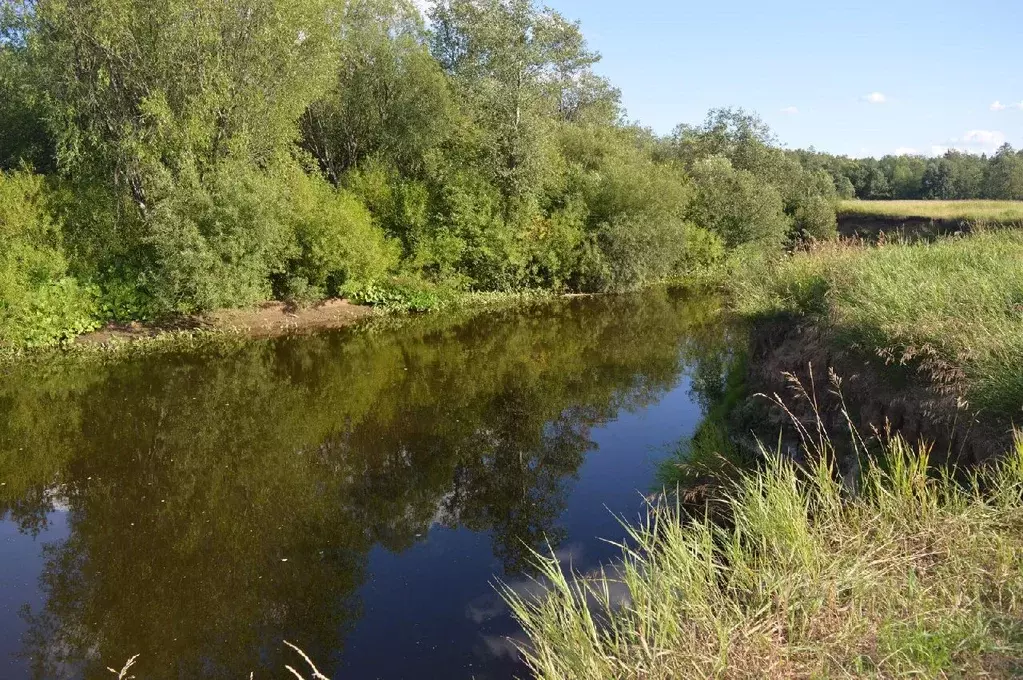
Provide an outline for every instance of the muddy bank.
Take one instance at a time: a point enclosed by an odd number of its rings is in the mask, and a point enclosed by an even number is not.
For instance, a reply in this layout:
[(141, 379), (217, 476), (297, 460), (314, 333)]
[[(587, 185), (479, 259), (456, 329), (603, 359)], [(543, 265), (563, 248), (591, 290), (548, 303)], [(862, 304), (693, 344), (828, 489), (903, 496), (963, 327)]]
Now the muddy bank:
[(112, 325), (77, 338), (74, 343), (84, 345), (103, 345), (109, 343), (150, 339), (169, 332), (198, 331), (230, 332), (252, 337), (273, 337), (295, 332), (335, 329), (347, 326), (377, 313), (371, 307), (356, 305), (344, 299), (330, 299), (308, 306), (301, 307), (281, 302), (269, 302), (250, 308), (221, 310), (203, 315), (186, 317), (169, 323), (149, 325), (138, 324), (124, 325)]
[[(935, 382), (922, 371), (911, 367), (884, 364), (882, 359), (840, 347), (826, 330), (795, 319), (779, 319), (759, 323), (751, 330), (747, 380), (750, 394), (779, 395), (797, 418), (812, 432), (817, 432), (817, 412), (838, 446), (846, 445), (848, 427), (844, 410), (865, 438), (889, 429), (911, 442), (926, 441), (933, 445), (932, 460), (939, 464), (974, 465), (1006, 452), (1012, 442), (1012, 424), (997, 421), (971, 409), (964, 399), (961, 385), (953, 380)], [(798, 442), (789, 414), (762, 397), (751, 397), (745, 411), (776, 434), (781, 427), (788, 436), (787, 449), (796, 451)], [(816, 406), (794, 389), (793, 377), (815, 396)], [(834, 381), (835, 375), (840, 379), (840, 397)]]
[(878, 240), (883, 233), (886, 238), (905, 238), (913, 241), (934, 239), (959, 233), (968, 233), (971, 228), (971, 222), (961, 219), (939, 219), (919, 217), (893, 217), (852, 213), (838, 214), (838, 230), (841, 237), (858, 238), (873, 242)]

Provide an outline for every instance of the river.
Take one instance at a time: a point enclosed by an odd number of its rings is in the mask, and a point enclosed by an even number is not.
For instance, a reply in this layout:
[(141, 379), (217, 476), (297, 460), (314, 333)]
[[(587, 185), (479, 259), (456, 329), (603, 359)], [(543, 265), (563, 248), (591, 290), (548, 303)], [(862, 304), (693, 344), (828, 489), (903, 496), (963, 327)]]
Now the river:
[(731, 336), (715, 301), (657, 289), (643, 294), (555, 301), (513, 309), (377, 321), (340, 331), (237, 343), (228, 347), (110, 359), (70, 358), (0, 370), (0, 678), (104, 678), (135, 654), (137, 678), (288, 678), (283, 664), (303, 664), (281, 641), (297, 643), (331, 678), (507, 678), (526, 675), (513, 648), (520, 633), (494, 587), (535, 588), (530, 578), (531, 550), (555, 554), (570, 568), (586, 573), (613, 558), (623, 534), (618, 518), (637, 519), (655, 485), (657, 465), (696, 428), (717, 385)]

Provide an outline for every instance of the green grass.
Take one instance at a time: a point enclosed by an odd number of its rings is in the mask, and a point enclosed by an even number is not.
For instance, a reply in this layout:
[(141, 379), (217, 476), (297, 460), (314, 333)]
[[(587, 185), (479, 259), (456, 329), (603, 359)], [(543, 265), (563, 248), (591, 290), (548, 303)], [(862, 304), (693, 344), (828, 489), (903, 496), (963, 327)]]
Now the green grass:
[(977, 233), (967, 237), (913, 244), (897, 243), (868, 247), (851, 243), (830, 243), (785, 258), (782, 262), (751, 264), (734, 273), (728, 284), (739, 312), (751, 316), (793, 315), (834, 330), (836, 341), (866, 353), (921, 369), (931, 379), (961, 391), (971, 406), (1018, 419), (1023, 398), (1023, 232), (1003, 231)]
[(839, 207), (839, 214), (848, 215), (859, 215), (892, 218), (915, 218), (955, 220), (996, 224), (1023, 223), (1023, 201), (969, 200), (954, 201), (922, 200), (866, 201), (857, 200), (842, 201)]
[[(962, 486), (947, 476), (928, 476), (927, 452), (892, 438), (875, 463), (868, 463), (856, 495), (840, 486), (826, 462), (804, 471), (772, 455), (762, 472), (743, 474), (723, 499), (729, 523), (689, 517), (668, 504), (652, 508), (647, 522), (630, 530), (619, 563), (589, 576), (566, 573), (555, 560), (538, 558), (547, 590), (539, 599), (504, 588), (503, 593), (529, 637), (522, 650), (532, 670), (541, 680), (625, 678), (896, 677), (1009, 677), (1023, 671), (1023, 442), (998, 466), (977, 474)], [(830, 460), (827, 443), (813, 460)]]

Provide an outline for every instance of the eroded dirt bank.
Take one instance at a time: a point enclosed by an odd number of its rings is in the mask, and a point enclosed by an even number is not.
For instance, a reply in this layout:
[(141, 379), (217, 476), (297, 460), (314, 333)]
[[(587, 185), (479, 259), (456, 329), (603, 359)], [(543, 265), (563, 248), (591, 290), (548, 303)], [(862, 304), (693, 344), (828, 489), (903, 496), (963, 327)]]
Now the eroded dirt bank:
[[(817, 413), (840, 449), (846, 443), (848, 428), (845, 411), (864, 438), (888, 429), (912, 442), (925, 441), (933, 444), (932, 457), (933, 462), (968, 466), (988, 460), (1007, 451), (1012, 441), (1012, 425), (972, 409), (964, 398), (961, 382), (951, 379), (939, 382), (914, 367), (888, 365), (880, 358), (841, 348), (825, 330), (795, 319), (763, 321), (751, 330), (747, 382), (751, 394), (779, 395), (797, 418), (812, 432), (817, 432)], [(798, 449), (791, 416), (762, 397), (751, 397), (746, 410), (775, 432), (785, 427), (790, 440), (787, 449)], [(799, 395), (793, 379), (798, 380), (817, 403)], [(840, 378), (840, 388), (836, 387), (834, 377)]]
[(377, 313), (371, 307), (356, 305), (344, 299), (331, 299), (305, 307), (300, 307), (280, 302), (268, 302), (252, 308), (222, 310), (204, 315), (185, 318), (169, 324), (149, 325), (136, 324), (128, 325), (113, 325), (81, 336), (74, 342), (89, 345), (104, 344), (114, 341), (129, 341), (151, 338), (170, 331), (220, 331), (233, 332), (252, 337), (271, 337), (288, 333), (345, 327)]
[(916, 217), (895, 217), (868, 215), (856, 213), (838, 214), (838, 231), (841, 236), (851, 238), (860, 238), (869, 241), (877, 241), (883, 233), (887, 238), (905, 238), (912, 241), (929, 240), (958, 233), (968, 233), (971, 229), (970, 221), (959, 219), (943, 219)]

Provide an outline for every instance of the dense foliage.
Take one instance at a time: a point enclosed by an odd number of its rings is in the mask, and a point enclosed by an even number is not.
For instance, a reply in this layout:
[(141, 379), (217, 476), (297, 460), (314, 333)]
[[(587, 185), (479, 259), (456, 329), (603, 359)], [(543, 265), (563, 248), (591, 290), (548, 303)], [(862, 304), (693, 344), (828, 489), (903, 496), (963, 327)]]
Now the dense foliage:
[(777, 248), (792, 240), (833, 235), (836, 186), (823, 167), (809, 169), (780, 148), (759, 119), (742, 111), (713, 111), (703, 126), (682, 126), (666, 139), (627, 121), (615, 87), (592, 70), (600, 57), (588, 48), (579, 25), (531, 0), (437, 0), (424, 17), (410, 0), (0, 0), (0, 157), (6, 214), (32, 214), (37, 227), (4, 227), (9, 252), (30, 251), (50, 264), (11, 276), (18, 293), (5, 293), (0, 340), (9, 344), (55, 341), (105, 321), (144, 320), (279, 299), (299, 300), (390, 288), (396, 279), (456, 290), (618, 291), (702, 271), (738, 247)]

